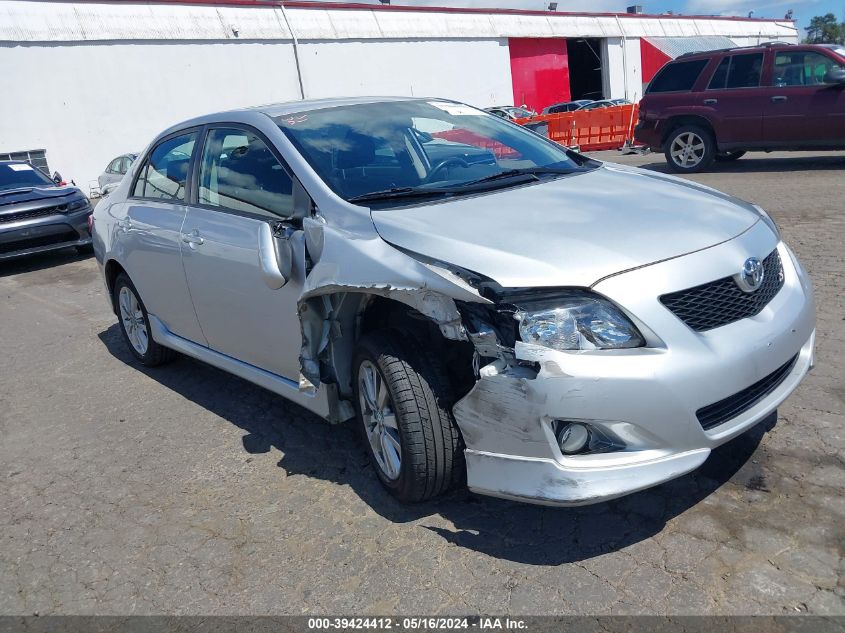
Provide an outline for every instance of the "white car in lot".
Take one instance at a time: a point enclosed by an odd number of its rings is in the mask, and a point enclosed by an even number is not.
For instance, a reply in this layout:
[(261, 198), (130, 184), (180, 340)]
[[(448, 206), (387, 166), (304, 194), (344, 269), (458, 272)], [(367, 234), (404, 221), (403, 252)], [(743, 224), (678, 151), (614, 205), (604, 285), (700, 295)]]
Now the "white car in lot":
[[(132, 353), (142, 364), (157, 365), (182, 352), (266, 387), (334, 422), (355, 419), (381, 483), (402, 501), (418, 501), (438, 495), (464, 480), (479, 493), (539, 503), (573, 506), (613, 498), (680, 476), (702, 464), (711, 450), (763, 420), (794, 390), (812, 365), (816, 318), (810, 281), (764, 210), (705, 187), (669, 176), (591, 160), (483, 111), (442, 99), (358, 99), (296, 102), (204, 116), (170, 128), (152, 142), (119, 185), (94, 211), (94, 246), (115, 312)], [(495, 157), (469, 161), (468, 144)]]

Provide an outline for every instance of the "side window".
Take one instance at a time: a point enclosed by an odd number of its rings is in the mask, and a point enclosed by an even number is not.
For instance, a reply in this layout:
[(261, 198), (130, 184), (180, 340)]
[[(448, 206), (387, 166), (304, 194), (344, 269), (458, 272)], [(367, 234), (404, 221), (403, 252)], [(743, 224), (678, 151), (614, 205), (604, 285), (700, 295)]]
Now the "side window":
[(727, 88), (741, 88), (758, 87), (760, 83), (761, 72), (763, 63), (763, 53), (755, 53), (751, 54), (735, 55), (731, 57), (731, 62), (730, 69), (727, 80)]
[(721, 90), (725, 88), (728, 74), (728, 70), (730, 66), (730, 57), (726, 56), (721, 61), (715, 71), (708, 85), (708, 90)]
[(826, 56), (813, 51), (781, 51), (776, 54), (774, 68), (773, 82), (776, 87), (818, 85), (825, 85), (825, 77), (832, 70), (841, 66)]
[(701, 72), (708, 63), (709, 59), (701, 59), (682, 62), (673, 62), (666, 65), (661, 69), (652, 81), (648, 88), (648, 93), (688, 91), (692, 89)]
[(140, 172), (132, 195), (139, 197), (185, 201), (188, 167), (197, 136), (197, 131), (185, 134), (170, 138), (159, 143), (150, 153)]
[(120, 173), (119, 170), (120, 162), (121, 158), (117, 158), (112, 161), (108, 166), (106, 170), (109, 173)]
[(257, 136), (244, 130), (234, 129), (211, 129), (208, 134), (202, 154), (199, 177), (199, 203), (212, 206), (253, 213), (274, 218), (291, 216), (293, 211), (292, 179), (264, 142)]

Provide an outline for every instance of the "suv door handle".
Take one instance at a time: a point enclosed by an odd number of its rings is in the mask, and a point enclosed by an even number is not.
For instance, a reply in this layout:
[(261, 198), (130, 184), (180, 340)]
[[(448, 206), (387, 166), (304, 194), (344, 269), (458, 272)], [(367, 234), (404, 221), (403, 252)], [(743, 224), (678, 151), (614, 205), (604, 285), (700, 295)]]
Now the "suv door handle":
[(190, 233), (182, 233), (181, 236), (182, 241), (187, 244), (192, 248), (198, 245), (202, 245), (204, 243), (204, 239), (199, 235), (199, 231), (197, 229), (193, 229)]
[(706, 105), (713, 105), (717, 104), (718, 100), (714, 98), (708, 98), (702, 102)]
[(787, 96), (780, 95), (778, 96), (772, 96), (771, 99), (772, 102), (783, 102), (787, 101)]

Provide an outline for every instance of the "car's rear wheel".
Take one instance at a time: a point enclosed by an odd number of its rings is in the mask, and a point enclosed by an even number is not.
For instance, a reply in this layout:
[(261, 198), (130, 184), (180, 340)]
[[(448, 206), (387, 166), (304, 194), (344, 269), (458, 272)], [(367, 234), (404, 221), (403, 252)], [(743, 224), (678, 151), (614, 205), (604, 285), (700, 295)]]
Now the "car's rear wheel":
[(387, 330), (366, 334), (359, 343), (354, 362), (354, 381), (357, 424), (379, 480), (397, 499), (407, 502), (423, 501), (443, 493), (463, 479), (465, 471), (462, 440), (451, 412), (451, 391), (446, 374), (435, 355), (406, 332)]
[(665, 144), (665, 157), (670, 168), (674, 171), (680, 173), (692, 173), (699, 172), (707, 168), (715, 158), (716, 152), (715, 140), (708, 130), (699, 126), (690, 125), (680, 127), (670, 133)]
[(139, 362), (146, 366), (157, 366), (173, 360), (176, 354), (173, 350), (160, 345), (152, 338), (149, 317), (146, 309), (129, 277), (122, 272), (116, 278), (113, 290), (113, 299), (119, 319), (121, 331), (130, 351)]
[(740, 158), (747, 153), (744, 151), (730, 151), (726, 152), (720, 152), (716, 154), (715, 159), (718, 162), (727, 162), (734, 161)]

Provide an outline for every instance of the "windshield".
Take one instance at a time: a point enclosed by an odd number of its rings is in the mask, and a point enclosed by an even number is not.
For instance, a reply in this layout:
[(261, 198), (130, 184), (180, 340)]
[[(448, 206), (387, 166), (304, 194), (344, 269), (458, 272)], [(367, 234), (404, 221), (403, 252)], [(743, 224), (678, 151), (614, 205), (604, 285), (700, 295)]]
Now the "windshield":
[(278, 117), (274, 120), (314, 169), (333, 191), (343, 198), (355, 202), (365, 199), (388, 205), (407, 204), (426, 196), (447, 196), (524, 184), (527, 177), (536, 180), (581, 170), (589, 161), (523, 128), (480, 110), (450, 101), (428, 100), (401, 101), (360, 104), (313, 110)]
[(53, 182), (39, 170), (24, 162), (2, 162), (0, 165), (0, 191), (5, 191), (22, 188), (28, 188), (42, 186), (54, 186)]

